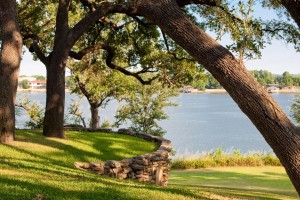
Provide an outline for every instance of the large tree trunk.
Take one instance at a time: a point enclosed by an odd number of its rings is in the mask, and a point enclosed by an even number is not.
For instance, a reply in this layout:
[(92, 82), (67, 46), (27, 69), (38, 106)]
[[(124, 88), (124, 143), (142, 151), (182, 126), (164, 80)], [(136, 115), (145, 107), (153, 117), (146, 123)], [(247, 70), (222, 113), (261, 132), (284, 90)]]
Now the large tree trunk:
[(285, 168), (299, 195), (300, 193), (300, 135), (296, 128), (287, 117), (279, 106), (274, 100), (254, 78), (243, 65), (241, 65), (227, 49), (217, 43), (214, 39), (210, 37), (202, 30), (195, 25), (180, 9), (174, 0), (139, 0), (137, 3), (137, 9), (138, 13), (148, 18), (161, 27), (174, 41), (180, 45), (201, 64), (221, 83), (241, 109), (250, 119), (257, 128), (274, 151)]
[(18, 79), (19, 69), (22, 52), (22, 38), (19, 31), (19, 27), (18, 23), (16, 7), (16, 1), (12, 0), (8, 0), (6, 1), (2, 1), (0, 5), (0, 31), (2, 39), (0, 61), (0, 143), (6, 143), (10, 142), (14, 140), (15, 124), (15, 108), (16, 92), (18, 83)]
[[(56, 21), (55, 37), (54, 42), (53, 50), (49, 56), (45, 59), (44, 63), (47, 69), (47, 86), (45, 118), (44, 120), (43, 135), (48, 137), (52, 137), (65, 138), (65, 135), (63, 127), (64, 123), (65, 91), (65, 68), (67, 63), (69, 52), (72, 46), (68, 38), (69, 33), (68, 18), (68, 12), (70, 8), (71, 4), (71, 0), (60, 0), (57, 12)], [(44, 56), (39, 56), (40, 58), (44, 58)]]
[(287, 10), (290, 14), (297, 24), (300, 29), (300, 0), (281, 0), (282, 4)]
[(99, 116), (98, 103), (90, 103), (91, 117), (91, 127), (92, 129), (96, 129), (99, 128), (99, 118), (100, 120)]
[(46, 104), (45, 117), (43, 127), (43, 135), (48, 137), (52, 137), (65, 138), (64, 129), (63, 127), (64, 123), (64, 115), (65, 93), (65, 69), (67, 58), (62, 58), (58, 54), (52, 56), (48, 66), (47, 67), (47, 73)]

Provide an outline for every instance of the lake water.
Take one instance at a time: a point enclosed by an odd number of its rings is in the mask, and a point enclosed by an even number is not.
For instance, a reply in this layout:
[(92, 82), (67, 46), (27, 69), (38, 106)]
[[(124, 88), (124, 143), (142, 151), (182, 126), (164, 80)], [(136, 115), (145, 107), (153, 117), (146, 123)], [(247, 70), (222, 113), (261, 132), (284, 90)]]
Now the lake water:
[[(221, 147), (225, 150), (235, 149), (239, 149), (243, 152), (254, 151), (258, 151), (273, 152), (263, 138), (251, 122), (240, 110), (228, 94), (182, 94), (174, 99), (181, 106), (167, 108), (166, 110), (170, 117), (169, 119), (159, 123), (167, 131), (165, 138), (170, 139), (174, 148), (178, 155), (191, 154), (197, 154), (205, 151), (209, 151)], [(101, 122), (107, 118), (110, 122), (114, 122), (114, 114), (118, 107), (117, 101), (111, 101), (105, 109), (100, 109)], [(289, 116), (289, 109), (294, 96), (293, 94), (271, 94)], [(37, 101), (43, 106), (45, 103), (45, 93), (26, 93), (30, 99)], [(87, 120), (90, 115), (88, 102), (84, 99), (81, 100), (83, 114)], [(67, 93), (66, 96), (66, 108), (73, 101), (78, 101), (78, 97)], [(17, 126), (21, 127), (27, 119), (26, 114), (22, 113), (17, 119)]]

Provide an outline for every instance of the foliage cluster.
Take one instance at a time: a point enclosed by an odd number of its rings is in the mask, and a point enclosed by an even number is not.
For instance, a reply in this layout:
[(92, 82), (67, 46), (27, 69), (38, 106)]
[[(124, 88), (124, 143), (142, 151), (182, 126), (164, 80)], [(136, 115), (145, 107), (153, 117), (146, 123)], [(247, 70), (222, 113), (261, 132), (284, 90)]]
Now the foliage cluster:
[[(251, 70), (252, 75), (253, 75), (262, 86), (266, 86), (268, 84), (277, 84), (281, 86), (281, 87), (292, 86), (300, 86), (300, 76), (291, 74), (289, 72), (285, 72), (281, 75), (276, 75), (266, 70)], [(188, 83), (193, 86), (193, 87), (201, 90), (208, 89), (217, 89), (222, 87), (218, 81), (210, 74), (208, 73), (204, 73), (206, 74), (198, 74), (200, 75), (195, 74), (194, 80)]]
[(164, 110), (164, 108), (171, 106), (178, 106), (175, 102), (170, 101), (170, 98), (178, 95), (178, 91), (177, 88), (170, 88), (165, 86), (158, 81), (154, 81), (151, 85), (146, 85), (142, 87), (135, 87), (134, 91), (123, 95), (122, 100), (125, 104), (118, 109), (115, 117), (117, 121), (116, 124), (117, 127), (124, 123), (130, 121), (130, 128), (135, 131), (149, 134), (157, 136), (162, 136), (165, 132), (159, 125), (157, 122), (168, 118), (168, 116)]
[(38, 102), (29, 100), (28, 96), (24, 95), (22, 95), (18, 98), (18, 102), (16, 105), (17, 109), (16, 110), (16, 114), (19, 115), (21, 114), (21, 110), (25, 110), (29, 118), (29, 121), (25, 122), (25, 126), (34, 129), (38, 129), (43, 127), (44, 113), (44, 109)]
[(300, 125), (300, 95), (295, 95), (291, 106), (291, 117), (294, 119), (298, 126)]
[(249, 166), (281, 166), (279, 159), (275, 156), (271, 154), (259, 153), (251, 153), (243, 154), (238, 150), (236, 150), (232, 153), (225, 152), (220, 148), (218, 148), (214, 151), (209, 153), (205, 153), (197, 157), (193, 156), (190, 157), (188, 156), (181, 158), (175, 158), (172, 163), (172, 169), (193, 169), (214, 167)]
[[(18, 101), (16, 105), (15, 103), (16, 111), (16, 115), (18, 116), (23, 115), (24, 111), (29, 118), (29, 120), (25, 122), (25, 127), (27, 127), (31, 129), (40, 129), (43, 127), (44, 117), (44, 107), (38, 103), (39, 102), (29, 100), (29, 99), (27, 95), (21, 95), (18, 97)], [(73, 101), (69, 106), (67, 110), (68, 112), (65, 116), (65, 123), (69, 123), (79, 125), (84, 125), (82, 126), (86, 128), (86, 122), (82, 115), (82, 111), (80, 109), (81, 104), (80, 103), (81, 98), (79, 101), (75, 102)]]
[(29, 81), (25, 79), (21, 81), (21, 87), (24, 89), (29, 89), (30, 88)]
[(288, 72), (285, 72), (281, 75), (275, 75), (270, 72), (266, 70), (252, 70), (254, 71), (250, 71), (261, 85), (265, 86), (267, 84), (278, 84), (283, 87), (288, 86), (300, 86), (300, 76), (298, 75), (293, 75)]

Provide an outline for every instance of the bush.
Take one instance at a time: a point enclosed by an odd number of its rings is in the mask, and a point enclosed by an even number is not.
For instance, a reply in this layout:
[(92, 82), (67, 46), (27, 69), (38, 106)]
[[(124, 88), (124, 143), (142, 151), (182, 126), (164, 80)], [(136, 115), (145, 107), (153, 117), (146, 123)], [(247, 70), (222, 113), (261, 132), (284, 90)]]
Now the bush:
[(262, 153), (251, 153), (243, 154), (238, 150), (234, 150), (233, 153), (225, 152), (220, 148), (217, 148), (216, 150), (210, 153), (205, 153), (196, 157), (191, 155), (179, 158), (175, 158), (172, 162), (172, 169), (193, 169), (213, 167), (222, 167), (243, 166), (281, 166), (279, 159), (275, 155)]

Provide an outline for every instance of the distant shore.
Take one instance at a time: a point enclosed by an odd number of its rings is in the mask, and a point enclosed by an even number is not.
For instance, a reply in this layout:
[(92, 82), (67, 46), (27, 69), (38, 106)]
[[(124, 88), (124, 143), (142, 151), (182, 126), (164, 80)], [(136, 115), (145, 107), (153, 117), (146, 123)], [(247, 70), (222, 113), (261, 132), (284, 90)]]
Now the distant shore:
[[(200, 94), (204, 93), (213, 94), (221, 94), (226, 93), (228, 92), (224, 89), (207, 89), (203, 91), (202, 91), (195, 89), (194, 90), (190, 90), (192, 91), (188, 93), (195, 94)], [(46, 92), (46, 89), (18, 89), (17, 92)], [(272, 93), (274, 94), (278, 93), (287, 94), (299, 94), (300, 92), (300, 91), (290, 90), (280, 90), (277, 92)], [(66, 92), (70, 92), (70, 90), (69, 89), (65, 89)]]
[[(200, 94), (204, 93), (213, 94), (219, 94), (226, 93), (228, 92), (224, 89), (207, 89), (203, 91), (202, 91), (195, 89), (194, 90), (190, 90), (192, 91), (188, 93), (195, 94)], [(300, 94), (300, 91), (291, 90), (285, 89), (281, 90), (280, 90), (276, 92), (271, 93), (273, 94), (277, 94), (275, 93), (282, 94)]]
[[(17, 89), (17, 92), (46, 92), (46, 89)], [(70, 92), (70, 90), (69, 89), (65, 89), (66, 92)]]

